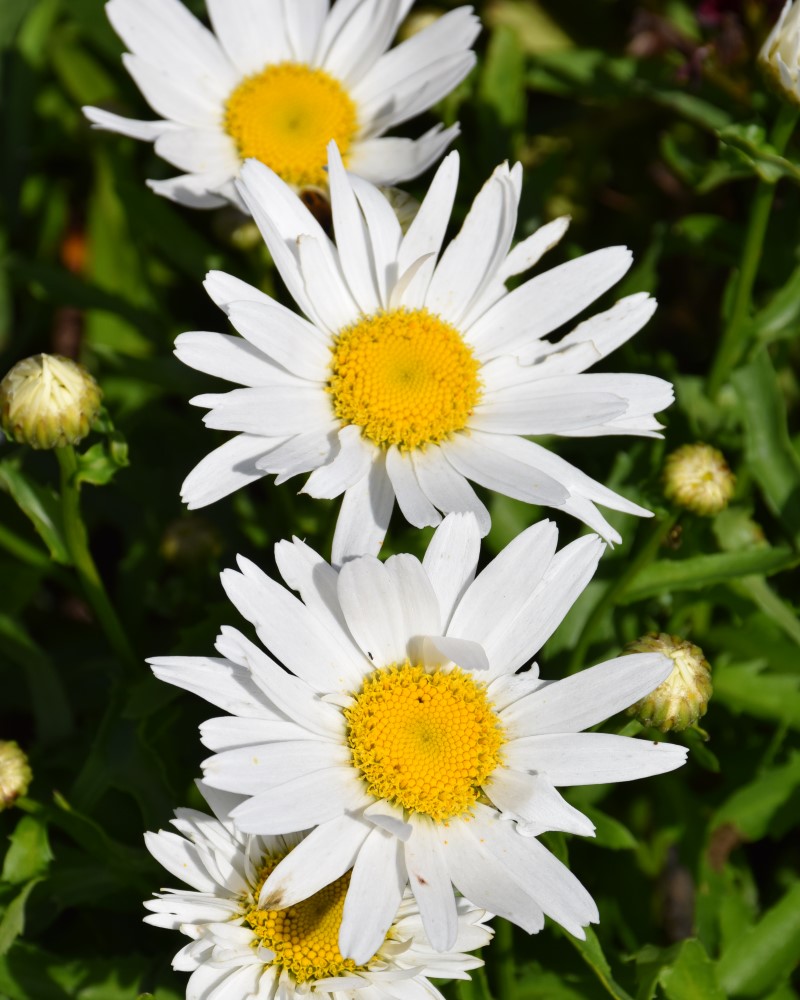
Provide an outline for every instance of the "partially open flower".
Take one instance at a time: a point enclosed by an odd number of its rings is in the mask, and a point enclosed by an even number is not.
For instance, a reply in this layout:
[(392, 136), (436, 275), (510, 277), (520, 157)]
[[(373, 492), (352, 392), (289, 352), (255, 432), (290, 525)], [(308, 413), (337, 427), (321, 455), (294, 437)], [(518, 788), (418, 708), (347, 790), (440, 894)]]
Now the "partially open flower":
[(786, 98), (796, 104), (800, 104), (800, 4), (791, 0), (787, 0), (777, 22), (764, 43), (759, 54), (759, 63), (769, 81), (779, 89)]
[(725, 509), (733, 496), (736, 480), (721, 452), (707, 444), (699, 443), (680, 447), (666, 458), (663, 475), (665, 496), (676, 504), (702, 516), (714, 515)]
[(712, 695), (711, 668), (701, 648), (686, 640), (663, 633), (650, 633), (627, 645), (625, 653), (660, 653), (669, 657), (674, 663), (674, 668), (667, 678), (654, 690), (628, 709), (628, 715), (635, 715), (643, 725), (655, 727), (663, 732), (684, 730), (695, 724), (706, 712), (708, 703)]
[(11, 807), (18, 798), (26, 794), (33, 775), (26, 755), (15, 741), (0, 741), (0, 811)]
[(95, 380), (83, 366), (73, 360), (57, 355), (40, 354), (22, 360), (15, 365), (0, 383), (0, 416), (3, 431), (12, 439), (38, 449), (49, 449), (77, 444), (88, 434), (100, 410), (101, 391)]

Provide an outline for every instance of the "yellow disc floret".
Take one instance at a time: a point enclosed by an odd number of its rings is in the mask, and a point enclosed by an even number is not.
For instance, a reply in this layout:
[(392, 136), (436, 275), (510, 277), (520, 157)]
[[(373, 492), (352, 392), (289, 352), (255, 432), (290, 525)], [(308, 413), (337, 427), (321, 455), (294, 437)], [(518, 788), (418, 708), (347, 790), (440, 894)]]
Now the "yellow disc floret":
[[(350, 880), (349, 872), (306, 900), (282, 910), (264, 910), (255, 906), (246, 913), (245, 921), (252, 929), (258, 944), (270, 950), (275, 956), (270, 964), (285, 970), (299, 983), (339, 976), (346, 976), (366, 968), (368, 964), (360, 967), (351, 959), (345, 959), (339, 950), (338, 937), (342, 919), (344, 903)], [(267, 858), (267, 864), (259, 871), (259, 880), (253, 891), (256, 901), (266, 879), (282, 858)]]
[(243, 80), (229, 96), (225, 109), (224, 128), (234, 141), (241, 158), (255, 157), (267, 165), (288, 183), (298, 187), (327, 186), (327, 146), (330, 140), (335, 140), (344, 160), (358, 129), (356, 105), (339, 82), (323, 70), (296, 63), (284, 62), (269, 66), (261, 72)]
[(451, 325), (424, 309), (398, 309), (371, 315), (342, 330), (334, 342), (331, 375), (328, 386), (336, 416), (345, 425), (359, 425), (364, 436), (381, 447), (396, 445), (402, 450), (411, 450), (442, 441), (463, 428), (480, 397), (479, 364), (457, 330)]
[(371, 794), (415, 813), (423, 813), (439, 823), (468, 812), (480, 795), (480, 789), (501, 762), (500, 749), (505, 740), (498, 718), (487, 698), (485, 686), (458, 668), (445, 672), (407, 663), (382, 668), (369, 675), (352, 705), (343, 711), (348, 725), (347, 736), (355, 767), (359, 769)]

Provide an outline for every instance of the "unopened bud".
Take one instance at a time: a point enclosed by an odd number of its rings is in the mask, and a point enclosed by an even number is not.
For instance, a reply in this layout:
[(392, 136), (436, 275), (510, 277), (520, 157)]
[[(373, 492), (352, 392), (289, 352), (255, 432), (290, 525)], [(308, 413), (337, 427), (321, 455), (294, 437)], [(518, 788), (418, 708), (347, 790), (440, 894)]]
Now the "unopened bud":
[(736, 480), (721, 452), (707, 444), (697, 443), (681, 447), (667, 457), (664, 467), (663, 476), (665, 496), (676, 504), (702, 516), (710, 516), (718, 513), (726, 507), (733, 496)]
[(15, 741), (0, 741), (0, 811), (11, 807), (18, 798), (26, 794), (33, 775), (26, 755)]
[(648, 653), (657, 652), (667, 656), (674, 662), (673, 670), (664, 682), (653, 691), (627, 710), (629, 715), (635, 715), (643, 725), (657, 728), (663, 732), (684, 730), (695, 724), (705, 713), (712, 694), (711, 668), (700, 647), (686, 640), (663, 633), (650, 633), (625, 646), (625, 653)]
[(101, 391), (95, 380), (83, 366), (71, 359), (56, 355), (39, 354), (22, 360), (14, 366), (0, 383), (0, 418), (4, 432), (16, 442), (27, 444), (36, 449), (48, 449), (76, 444), (87, 435), (99, 413), (101, 398)]
[(800, 3), (787, 0), (777, 22), (764, 43), (759, 54), (759, 63), (768, 81), (789, 100), (796, 104), (800, 104)]

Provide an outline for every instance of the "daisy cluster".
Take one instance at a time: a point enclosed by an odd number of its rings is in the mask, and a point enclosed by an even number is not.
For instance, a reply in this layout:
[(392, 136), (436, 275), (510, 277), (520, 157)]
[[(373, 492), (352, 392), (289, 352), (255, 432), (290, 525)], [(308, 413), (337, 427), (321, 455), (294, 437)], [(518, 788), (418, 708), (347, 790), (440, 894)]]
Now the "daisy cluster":
[[(302, 490), (315, 498), (341, 498), (329, 561), (296, 537), (275, 546), (281, 584), (245, 558), (222, 574), (222, 586), (261, 644), (232, 625), (222, 625), (214, 656), (165, 656), (150, 660), (157, 678), (200, 696), (225, 714), (202, 723), (201, 742), (210, 751), (199, 787), (213, 814), (179, 809), (171, 831), (147, 835), (148, 849), (187, 889), (169, 889), (147, 903), (149, 923), (179, 930), (190, 939), (173, 964), (190, 973), (187, 1000), (285, 1000), (295, 994), (401, 1000), (441, 996), (428, 978), (465, 978), (481, 961), (468, 953), (489, 943), (494, 913), (535, 934), (549, 917), (578, 938), (599, 917), (590, 892), (538, 839), (549, 830), (591, 837), (595, 827), (558, 789), (652, 776), (682, 765), (684, 748), (590, 730), (663, 684), (673, 662), (658, 651), (616, 657), (557, 681), (541, 676), (534, 658), (590, 581), (607, 544), (621, 539), (600, 508), (649, 517), (649, 512), (600, 484), (532, 437), (659, 436), (655, 414), (673, 401), (670, 383), (646, 375), (587, 371), (644, 327), (656, 305), (647, 294), (634, 294), (568, 327), (628, 272), (632, 254), (624, 247), (603, 248), (516, 282), (563, 239), (569, 219), (556, 219), (514, 244), (523, 168), (500, 164), (477, 195), (456, 237), (446, 241), (459, 178), (458, 153), (445, 155), (409, 225), (399, 220), (392, 186), (418, 176), (442, 158), (459, 128), (434, 128), (416, 140), (385, 135), (446, 95), (471, 70), (479, 24), (470, 7), (457, 8), (390, 47), (413, 2), (406, 0), (208, 0), (209, 30), (177, 0), (109, 0), (106, 12), (126, 46), (125, 66), (160, 120), (136, 122), (94, 107), (85, 110), (94, 125), (146, 141), (182, 175), (149, 183), (155, 192), (195, 208), (235, 205), (255, 220), (294, 308), (229, 274), (210, 272), (205, 288), (238, 333), (184, 332), (175, 345), (180, 361), (237, 387), (193, 399), (209, 428), (233, 433), (186, 477), (182, 498), (193, 508), (213, 503), (268, 475), (280, 482), (303, 474)], [(491, 516), (474, 487), (566, 512), (592, 531), (560, 549), (554, 522), (533, 523), (479, 571), (481, 543)], [(411, 526), (436, 528), (424, 556), (378, 558), (395, 508)]]

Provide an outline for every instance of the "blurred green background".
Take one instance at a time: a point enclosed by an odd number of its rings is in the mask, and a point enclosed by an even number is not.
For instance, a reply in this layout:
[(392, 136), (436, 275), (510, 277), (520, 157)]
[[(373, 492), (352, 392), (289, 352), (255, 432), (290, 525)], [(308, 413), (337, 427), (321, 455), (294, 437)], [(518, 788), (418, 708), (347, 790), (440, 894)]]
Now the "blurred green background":
[[(800, 149), (778, 154), (768, 138), (780, 104), (759, 79), (754, 57), (780, 5), (730, 0), (675, 2), (494, 0), (476, 5), (484, 23), (477, 69), (437, 110), (404, 130), (416, 136), (438, 119), (461, 121), (462, 172), (454, 228), (496, 163), (519, 158), (526, 169), (518, 237), (560, 214), (572, 215), (573, 226), (546, 266), (607, 244), (628, 244), (636, 266), (602, 305), (637, 290), (654, 292), (661, 306), (646, 329), (604, 364), (605, 370), (648, 372), (676, 381), (678, 401), (666, 415), (666, 441), (606, 438), (557, 442), (556, 449), (591, 475), (658, 513), (656, 524), (612, 516), (625, 542), (604, 557), (598, 575), (538, 660), (552, 678), (617, 654), (625, 643), (650, 630), (676, 633), (701, 645), (713, 667), (715, 691), (703, 729), (678, 735), (693, 751), (684, 770), (636, 784), (571, 790), (570, 798), (598, 824), (595, 843), (553, 834), (546, 839), (598, 899), (602, 923), (583, 945), (550, 925), (537, 937), (513, 934), (516, 1000), (792, 998), (800, 950), (800, 674), (797, 567), (800, 536), (800, 464), (797, 429), (800, 302)], [(224, 318), (200, 285), (207, 269), (222, 268), (287, 301), (252, 224), (234, 211), (193, 212), (156, 197), (143, 182), (174, 173), (146, 144), (90, 129), (79, 108), (92, 103), (137, 118), (154, 117), (120, 65), (121, 47), (97, 0), (2, 0), (0, 7), (0, 371), (41, 350), (80, 358), (97, 377), (118, 435), (98, 485), (85, 484), (82, 497), (92, 550), (137, 655), (210, 653), (220, 624), (242, 624), (223, 597), (217, 574), (241, 551), (272, 573), (272, 545), (294, 532), (328, 555), (335, 505), (297, 495), (300, 479), (277, 488), (266, 480), (195, 514), (182, 509), (178, 489), (187, 472), (224, 436), (205, 429), (187, 399), (218, 386), (174, 360), (172, 341), (185, 330), (226, 330)], [(145, 665), (119, 663), (93, 618), (65, 552), (58, 519), (55, 456), (5, 443), (0, 446), (0, 739), (17, 740), (29, 754), (35, 777), (28, 796), (0, 815), (0, 1000), (133, 1000), (145, 991), (165, 1000), (184, 996), (185, 976), (169, 969), (179, 936), (143, 925), (141, 900), (170, 880), (143, 849), (142, 832), (165, 826), (177, 805), (200, 803), (192, 783), (205, 756), (195, 729), (209, 710), (200, 700), (155, 682)], [(739, 478), (735, 501), (716, 519), (683, 515), (668, 533), (659, 473), (665, 453), (699, 439), (722, 449)], [(712, 392), (708, 380), (732, 300), (752, 196), (760, 184), (777, 186), (742, 355)], [(483, 552), (486, 560), (543, 512), (492, 496), (493, 529)], [(513, 1000), (497, 987), (505, 946), (487, 953), (487, 975), (444, 989), (450, 997)], [(426, 536), (394, 521), (388, 550), (421, 552)], [(566, 542), (584, 529), (550, 510)], [(617, 585), (635, 558), (642, 571)], [(408, 188), (421, 197), (426, 177)]]

